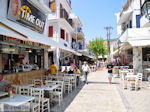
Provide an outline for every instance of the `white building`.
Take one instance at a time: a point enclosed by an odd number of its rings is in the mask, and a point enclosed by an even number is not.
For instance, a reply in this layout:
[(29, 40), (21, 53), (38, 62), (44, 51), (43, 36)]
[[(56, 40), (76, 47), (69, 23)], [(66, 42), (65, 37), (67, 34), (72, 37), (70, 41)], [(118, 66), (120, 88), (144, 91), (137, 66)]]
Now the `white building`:
[(70, 57), (73, 54), (79, 56), (83, 55), (74, 50), (78, 50), (79, 48), (83, 49), (84, 43), (84, 35), (82, 32), (82, 24), (80, 20), (76, 15), (72, 13), (71, 2), (67, 0), (54, 0), (49, 3), (50, 5), (51, 13), (48, 14), (48, 22), (46, 25), (45, 35), (59, 43), (59, 45), (62, 47), (58, 48), (53, 48), (53, 55), (55, 59), (54, 60), (58, 67), (60, 65), (60, 61), (62, 66), (65, 59)]
[(49, 64), (48, 61), (48, 50), (52, 49), (54, 47), (61, 48), (62, 46), (55, 41), (48, 37), (46, 33), (47, 30), (48, 16), (51, 12), (50, 8), (49, 7), (49, 2), (46, 1), (48, 0), (39, 0), (41, 1), (35, 0), (0, 0), (0, 8), (1, 6), (0, 15), (0, 51), (1, 49), (0, 58), (0, 72), (7, 73), (14, 73), (19, 71), (14, 68), (14, 67), (17, 63), (26, 64), (37, 64), (40, 69), (47, 68)]
[[(117, 27), (118, 35), (120, 38), (121, 43), (122, 41), (121, 49), (122, 63), (127, 64), (131, 66), (133, 66), (135, 73), (140, 72), (144, 73), (144, 77), (146, 80), (147, 76), (145, 73), (145, 67), (146, 69), (149, 63), (149, 57), (148, 57), (150, 53), (149, 51), (150, 43), (150, 39), (149, 24), (149, 20), (145, 15), (145, 7), (143, 11), (143, 4), (144, 4), (146, 0), (127, 0), (127, 1), (121, 11), (122, 12), (120, 12), (116, 14), (117, 18)], [(141, 9), (142, 7), (142, 11)]]

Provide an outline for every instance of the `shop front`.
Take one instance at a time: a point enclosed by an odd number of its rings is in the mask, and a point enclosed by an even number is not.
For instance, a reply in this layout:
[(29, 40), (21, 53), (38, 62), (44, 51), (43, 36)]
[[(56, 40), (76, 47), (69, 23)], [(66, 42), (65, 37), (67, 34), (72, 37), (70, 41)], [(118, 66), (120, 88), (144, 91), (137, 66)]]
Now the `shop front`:
[(0, 72), (4, 74), (8, 74), (24, 72), (29, 72), (35, 70), (43, 69), (44, 67), (44, 50), (49, 48), (49, 46), (33, 42), (29, 41), (26, 41), (11, 37), (7, 37), (7, 36), (0, 35), (0, 68)]

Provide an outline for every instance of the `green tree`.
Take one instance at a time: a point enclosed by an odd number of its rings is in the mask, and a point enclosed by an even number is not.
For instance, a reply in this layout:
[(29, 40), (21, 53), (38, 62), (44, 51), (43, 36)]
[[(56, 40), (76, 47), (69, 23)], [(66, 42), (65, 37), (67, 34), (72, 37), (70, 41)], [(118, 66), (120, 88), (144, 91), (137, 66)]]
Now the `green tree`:
[(103, 39), (101, 38), (97, 38), (94, 40), (90, 41), (88, 47), (91, 51), (91, 52), (95, 54), (95, 55), (98, 60), (98, 56), (102, 56), (104, 59), (104, 57), (107, 53), (107, 48), (106, 44), (105, 44)]

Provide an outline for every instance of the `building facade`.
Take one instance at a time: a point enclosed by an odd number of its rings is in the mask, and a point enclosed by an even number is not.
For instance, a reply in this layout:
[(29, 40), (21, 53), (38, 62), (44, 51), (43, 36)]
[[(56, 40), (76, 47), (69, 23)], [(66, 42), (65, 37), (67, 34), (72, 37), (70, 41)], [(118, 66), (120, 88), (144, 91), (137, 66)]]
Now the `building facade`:
[(147, 0), (127, 0), (124, 6), (121, 11), (121, 12), (116, 14), (117, 18), (117, 25), (118, 37), (119, 37), (121, 42), (122, 42), (120, 50), (121, 50), (121, 55), (122, 63), (126, 65), (131, 65), (129, 66), (133, 67), (135, 73), (137, 73), (139, 72), (144, 74), (144, 77), (142, 77), (146, 80), (148, 76), (147, 77), (146, 69), (149, 65), (149, 59), (150, 39), (149, 25), (149, 20), (146, 15), (146, 10), (149, 10), (145, 8), (144, 9), (144, 5)]

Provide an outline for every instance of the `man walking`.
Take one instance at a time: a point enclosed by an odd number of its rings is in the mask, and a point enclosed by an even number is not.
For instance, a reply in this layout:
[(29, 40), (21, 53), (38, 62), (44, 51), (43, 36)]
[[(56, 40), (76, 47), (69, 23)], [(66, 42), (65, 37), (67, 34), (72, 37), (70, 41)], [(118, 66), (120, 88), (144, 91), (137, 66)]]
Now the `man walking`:
[(85, 61), (83, 65), (82, 64), (82, 69), (84, 77), (85, 78), (84, 83), (88, 84), (87, 79), (88, 74), (90, 70), (90, 69), (86, 61)]

